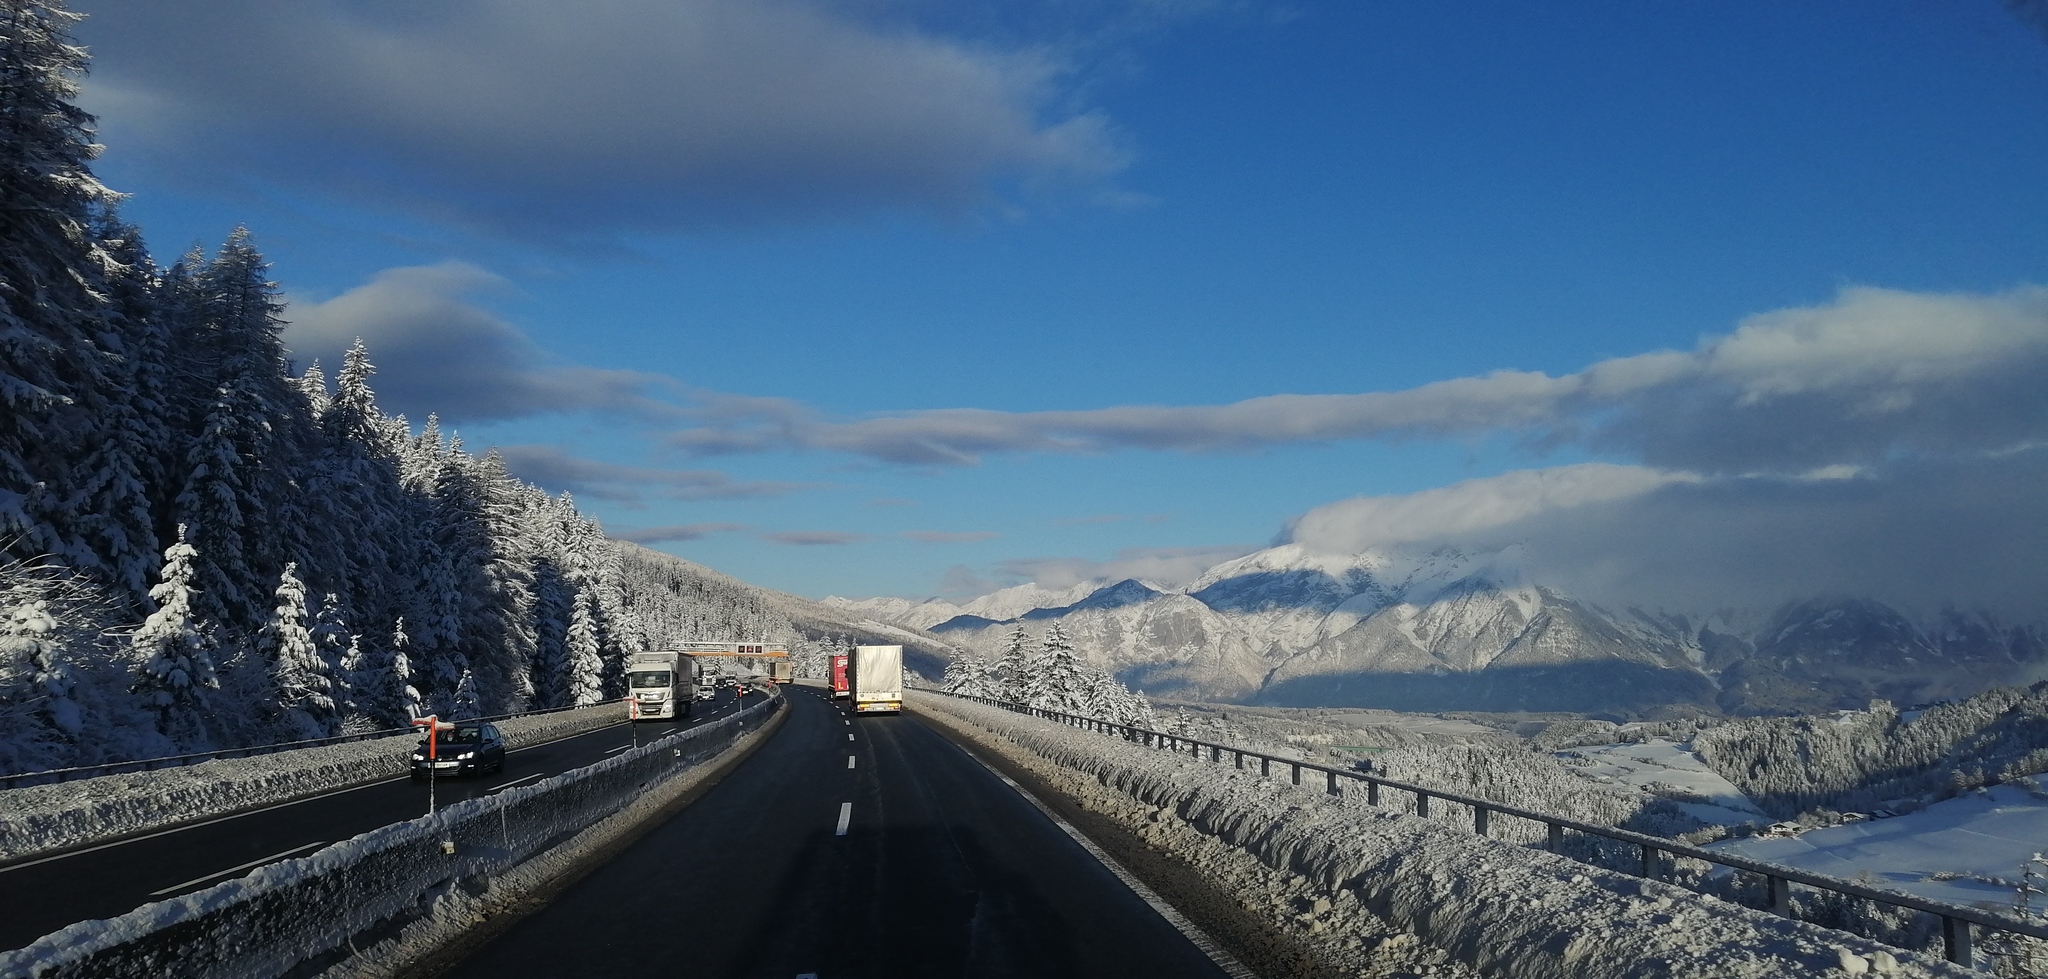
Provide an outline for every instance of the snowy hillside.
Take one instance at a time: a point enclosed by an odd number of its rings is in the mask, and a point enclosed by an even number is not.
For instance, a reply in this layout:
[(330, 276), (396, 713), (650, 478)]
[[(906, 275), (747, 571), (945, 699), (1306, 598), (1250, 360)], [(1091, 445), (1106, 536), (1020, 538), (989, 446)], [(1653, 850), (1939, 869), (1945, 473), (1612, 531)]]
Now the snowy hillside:
[(2048, 664), (2048, 634), (2038, 626), (2002, 622), (1982, 613), (1949, 610), (1935, 621), (1919, 622), (1878, 602), (1854, 599), (1814, 599), (1774, 609), (1615, 610), (1579, 599), (1546, 578), (1518, 545), (1486, 554), (1445, 547), (1416, 553), (1320, 554), (1288, 543), (1217, 565), (1181, 588), (1137, 581), (1097, 582), (1058, 592), (1024, 584), (965, 603), (831, 599), (830, 605), (921, 628), (986, 655), (1016, 623), (1035, 629), (1057, 620), (1096, 662), (1139, 688), (1171, 696), (1291, 705), (1367, 706), (1409, 710), (1570, 711), (1635, 716), (1666, 711), (1773, 713), (1857, 707), (1880, 696), (1903, 704), (1969, 695), (1994, 684), (2021, 681)]

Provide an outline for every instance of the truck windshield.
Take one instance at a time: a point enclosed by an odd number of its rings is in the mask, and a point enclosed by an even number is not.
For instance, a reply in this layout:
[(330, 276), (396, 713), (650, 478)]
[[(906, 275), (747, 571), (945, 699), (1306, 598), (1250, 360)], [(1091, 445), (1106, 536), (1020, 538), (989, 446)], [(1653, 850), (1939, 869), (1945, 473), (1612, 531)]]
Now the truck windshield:
[(646, 671), (634, 672), (630, 674), (630, 685), (635, 688), (665, 688), (671, 685), (672, 671), (660, 670), (662, 671)]

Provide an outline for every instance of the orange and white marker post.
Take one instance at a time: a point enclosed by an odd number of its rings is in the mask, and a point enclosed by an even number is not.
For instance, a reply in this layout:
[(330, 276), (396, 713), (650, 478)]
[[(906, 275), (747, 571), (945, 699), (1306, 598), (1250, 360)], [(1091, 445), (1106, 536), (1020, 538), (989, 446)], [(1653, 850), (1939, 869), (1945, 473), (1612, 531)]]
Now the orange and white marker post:
[(440, 721), (436, 714), (412, 720), (412, 726), (425, 728), (428, 738), (429, 774), (429, 804), (427, 812), (430, 816), (435, 810), (435, 786), (438, 770), (435, 762), (437, 758), (438, 732), (455, 729), (453, 723)]

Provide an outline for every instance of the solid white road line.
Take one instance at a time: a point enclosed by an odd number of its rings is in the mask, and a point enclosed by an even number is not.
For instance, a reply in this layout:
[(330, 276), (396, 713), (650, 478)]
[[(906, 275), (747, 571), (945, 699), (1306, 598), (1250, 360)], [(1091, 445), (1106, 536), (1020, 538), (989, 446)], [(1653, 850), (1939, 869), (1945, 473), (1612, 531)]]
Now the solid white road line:
[(525, 782), (538, 779), (545, 777), (544, 773), (535, 773), (527, 776), (485, 789), (486, 793), (499, 791), (503, 789), (518, 785)]
[(850, 755), (849, 754), (846, 768), (853, 769), (856, 767), (856, 756)]
[(852, 806), (851, 802), (846, 802), (841, 804), (835, 835), (840, 836), (846, 835), (849, 826)]
[(608, 755), (632, 748), (632, 745), (621, 745), (607, 750), (602, 753)]
[(151, 892), (150, 896), (161, 896), (173, 893), (196, 884), (233, 874), (237, 872), (270, 863), (289, 856), (326, 845), (325, 840), (304, 845), (215, 873), (196, 878), (167, 888)]
[(1235, 979), (1258, 979), (1257, 975), (1193, 923), (1078, 830), (1022, 786), (971, 751), (955, 743), (956, 748), (1001, 780), (1061, 829), (1185, 937), (1221, 969)]

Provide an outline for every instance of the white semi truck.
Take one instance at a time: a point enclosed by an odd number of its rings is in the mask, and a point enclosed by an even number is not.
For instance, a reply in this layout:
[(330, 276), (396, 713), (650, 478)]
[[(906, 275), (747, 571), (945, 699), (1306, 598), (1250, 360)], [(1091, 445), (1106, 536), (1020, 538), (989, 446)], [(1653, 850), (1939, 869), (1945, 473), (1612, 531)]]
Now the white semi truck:
[(903, 699), (902, 668), (902, 647), (898, 645), (862, 645), (856, 647), (848, 665), (851, 693), (856, 713), (900, 713)]
[(635, 655), (628, 668), (629, 695), (637, 704), (636, 719), (672, 719), (689, 715), (696, 699), (697, 667), (695, 660), (685, 653), (665, 651), (661, 652), (643, 652)]

